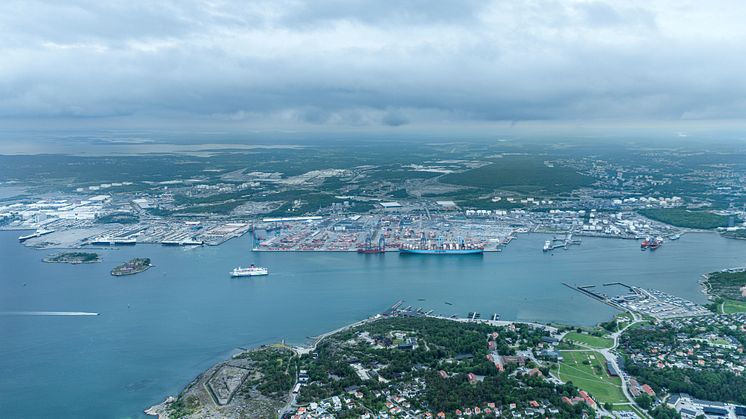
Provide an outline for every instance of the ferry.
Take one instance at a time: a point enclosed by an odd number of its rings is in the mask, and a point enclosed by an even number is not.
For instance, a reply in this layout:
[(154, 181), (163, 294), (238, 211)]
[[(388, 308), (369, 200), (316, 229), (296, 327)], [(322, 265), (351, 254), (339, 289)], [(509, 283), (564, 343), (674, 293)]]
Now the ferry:
[(238, 267), (233, 269), (230, 273), (230, 277), (241, 277), (260, 276), (264, 276), (268, 275), (268, 268), (258, 267), (253, 264), (246, 268)]

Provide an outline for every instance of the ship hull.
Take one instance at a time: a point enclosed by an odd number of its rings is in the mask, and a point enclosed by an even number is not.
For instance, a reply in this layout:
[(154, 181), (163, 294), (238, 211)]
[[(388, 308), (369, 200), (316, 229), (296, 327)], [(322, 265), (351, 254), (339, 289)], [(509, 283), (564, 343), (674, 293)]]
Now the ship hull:
[(380, 254), (385, 253), (385, 250), (373, 249), (359, 249), (358, 248), (357, 253), (362, 254)]
[(448, 249), (450, 250), (442, 249), (402, 249), (398, 249), (401, 254), (432, 255), (480, 255), (484, 253), (483, 249)]

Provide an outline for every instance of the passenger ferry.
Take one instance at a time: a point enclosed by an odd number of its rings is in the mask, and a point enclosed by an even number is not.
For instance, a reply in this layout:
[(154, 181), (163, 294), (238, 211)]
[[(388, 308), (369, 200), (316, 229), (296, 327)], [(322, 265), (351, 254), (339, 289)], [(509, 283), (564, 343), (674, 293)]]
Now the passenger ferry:
[(238, 267), (233, 269), (230, 273), (230, 277), (241, 277), (260, 276), (264, 276), (268, 275), (268, 268), (258, 267), (252, 264), (247, 268)]

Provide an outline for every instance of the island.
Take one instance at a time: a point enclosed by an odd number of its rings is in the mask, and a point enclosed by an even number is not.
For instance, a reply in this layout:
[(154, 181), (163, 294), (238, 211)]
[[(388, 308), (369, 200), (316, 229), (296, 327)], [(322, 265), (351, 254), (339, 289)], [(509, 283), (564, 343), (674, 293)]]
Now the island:
[(100, 257), (97, 253), (85, 252), (66, 252), (48, 256), (43, 259), (43, 262), (50, 263), (62, 263), (77, 264), (96, 263), (101, 261)]
[(152, 266), (149, 258), (135, 258), (131, 260), (112, 269), (111, 275), (115, 276), (119, 276), (132, 275), (143, 272), (150, 268)]

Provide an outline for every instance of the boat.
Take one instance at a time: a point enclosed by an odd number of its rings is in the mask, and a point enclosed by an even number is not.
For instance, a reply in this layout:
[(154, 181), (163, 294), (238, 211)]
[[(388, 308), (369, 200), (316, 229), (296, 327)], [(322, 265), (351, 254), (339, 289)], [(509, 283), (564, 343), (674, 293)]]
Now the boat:
[(471, 249), (420, 249), (404, 248), (400, 248), (399, 251), (402, 254), (434, 255), (464, 255), (483, 254), (484, 252), (483, 248)]
[(552, 250), (552, 241), (548, 240), (546, 240), (544, 244), (543, 251), (546, 252)]
[(106, 246), (127, 245), (135, 245), (138, 241), (134, 238), (122, 238), (104, 237), (100, 237), (95, 239), (90, 243), (93, 245)]
[(656, 239), (651, 242), (648, 246), (651, 250), (655, 250), (660, 247), (663, 243), (663, 239), (661, 237), (657, 237)]
[(651, 243), (651, 239), (650, 238), (646, 238), (642, 243), (641, 241), (641, 250), (645, 250), (649, 247)]
[(385, 253), (385, 250), (381, 248), (359, 248), (358, 250), (357, 248), (357, 253), (362, 254), (376, 254)]
[(200, 240), (192, 239), (183, 239), (181, 240), (164, 240), (160, 243), (165, 246), (200, 246), (204, 244), (204, 242)]
[(24, 242), (32, 238), (40, 237), (47, 234), (53, 233), (56, 230), (52, 230), (38, 229), (33, 233), (28, 235), (23, 235), (18, 237), (19, 242), (23, 243)]
[(252, 264), (246, 268), (238, 267), (233, 269), (230, 273), (230, 277), (241, 277), (260, 276), (264, 276), (268, 275), (268, 268), (258, 267)]
[(379, 238), (377, 247), (372, 244), (372, 239), (371, 235), (367, 235), (363, 246), (357, 249), (357, 253), (362, 254), (378, 254), (385, 253), (385, 239), (383, 235)]

